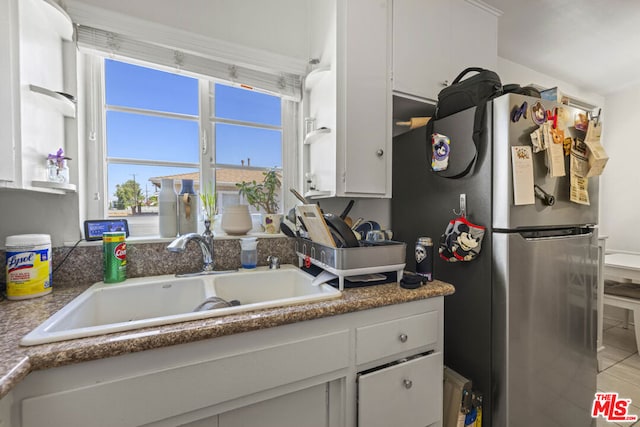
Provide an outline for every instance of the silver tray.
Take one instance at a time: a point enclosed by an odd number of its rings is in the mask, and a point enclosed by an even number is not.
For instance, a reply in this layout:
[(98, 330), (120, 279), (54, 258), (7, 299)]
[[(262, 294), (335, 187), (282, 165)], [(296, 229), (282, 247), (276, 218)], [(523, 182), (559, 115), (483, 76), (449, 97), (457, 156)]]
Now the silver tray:
[(337, 270), (351, 270), (392, 266), (400, 264), (405, 264), (406, 252), (406, 244), (403, 242), (391, 241), (387, 241), (374, 244), (366, 244), (362, 242), (360, 247), (352, 248), (334, 248), (327, 246), (302, 238), (297, 238), (295, 248), (298, 255), (304, 256), (308, 256), (314, 260), (318, 261), (322, 264)]

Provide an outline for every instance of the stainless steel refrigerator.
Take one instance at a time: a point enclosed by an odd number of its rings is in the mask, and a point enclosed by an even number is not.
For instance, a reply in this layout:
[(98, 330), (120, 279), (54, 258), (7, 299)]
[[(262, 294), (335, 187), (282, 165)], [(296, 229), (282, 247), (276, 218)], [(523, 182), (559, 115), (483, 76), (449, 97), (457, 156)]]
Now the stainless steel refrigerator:
[[(444, 178), (431, 170), (431, 147), (424, 127), (395, 137), (393, 143), (393, 172), (392, 227), (395, 239), (407, 242), (407, 270), (415, 266), (413, 244), (419, 236), (433, 237), (435, 250), (434, 278), (455, 284), (456, 294), (445, 298), (445, 364), (471, 380), (475, 388), (483, 394), (483, 426), (508, 427), (570, 426), (580, 427), (596, 425), (590, 414), (596, 388), (597, 259), (598, 178), (589, 178), (590, 207), (569, 202), (569, 157), (565, 158), (566, 177), (549, 178), (543, 152), (533, 154), (534, 183), (556, 199), (551, 207), (536, 197), (534, 205), (514, 205), (511, 145), (531, 145), (529, 134), (539, 127), (531, 118), (531, 108), (539, 99), (509, 93), (489, 102), (474, 164), (468, 175), (457, 179)], [(466, 195), (466, 216), (470, 222), (486, 227), (480, 253), (475, 260), (450, 263), (438, 257), (437, 250), (440, 236), (459, 210), (461, 193)], [(475, 107), (434, 122), (434, 132), (450, 137), (450, 159), (457, 155), (455, 149), (471, 148)], [(584, 133), (573, 128), (573, 118), (582, 111), (542, 100), (545, 109), (553, 112), (555, 107), (563, 107), (567, 136), (584, 137)], [(526, 100), (529, 107), (526, 117), (511, 120)], [(471, 156), (458, 153), (461, 158)]]

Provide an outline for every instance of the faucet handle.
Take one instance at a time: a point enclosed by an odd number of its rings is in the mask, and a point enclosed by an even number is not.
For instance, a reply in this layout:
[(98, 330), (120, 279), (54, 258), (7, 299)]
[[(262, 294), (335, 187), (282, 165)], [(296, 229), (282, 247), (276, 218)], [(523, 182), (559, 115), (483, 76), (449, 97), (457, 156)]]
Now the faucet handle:
[(267, 261), (269, 264), (269, 269), (279, 269), (280, 267), (280, 265), (279, 258), (275, 256), (270, 255), (267, 257)]

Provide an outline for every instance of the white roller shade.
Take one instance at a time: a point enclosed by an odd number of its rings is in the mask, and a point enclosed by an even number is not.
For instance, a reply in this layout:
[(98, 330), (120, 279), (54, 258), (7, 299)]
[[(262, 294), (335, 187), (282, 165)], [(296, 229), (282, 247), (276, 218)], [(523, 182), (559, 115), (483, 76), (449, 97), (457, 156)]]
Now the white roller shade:
[(246, 85), (272, 93), (280, 95), (287, 99), (298, 101), (301, 99), (301, 76), (289, 73), (268, 71), (255, 69), (245, 66), (233, 64), (195, 53), (163, 46), (107, 31), (80, 25), (76, 25), (77, 42), (80, 47), (99, 52), (103, 54), (115, 57), (119, 56), (192, 72), (201, 75)]

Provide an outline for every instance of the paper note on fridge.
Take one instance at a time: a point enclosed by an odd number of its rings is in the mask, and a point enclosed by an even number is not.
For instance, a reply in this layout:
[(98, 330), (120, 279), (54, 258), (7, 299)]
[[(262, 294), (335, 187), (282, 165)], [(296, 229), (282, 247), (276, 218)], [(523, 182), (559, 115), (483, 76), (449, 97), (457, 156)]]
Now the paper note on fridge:
[(602, 174), (607, 162), (609, 158), (600, 142), (602, 129), (602, 123), (595, 120), (590, 120), (584, 143), (589, 147), (588, 160), (589, 170), (585, 176), (587, 177), (598, 176)]
[(563, 145), (561, 139), (559, 142), (555, 142), (552, 134), (551, 124), (547, 121), (542, 127), (547, 142), (546, 159), (549, 171), (549, 175), (552, 177), (558, 177), (565, 176), (565, 165)]
[(535, 203), (534, 188), (534, 183), (533, 162), (531, 146), (512, 146), (512, 173), (513, 179), (514, 205), (526, 205)]

